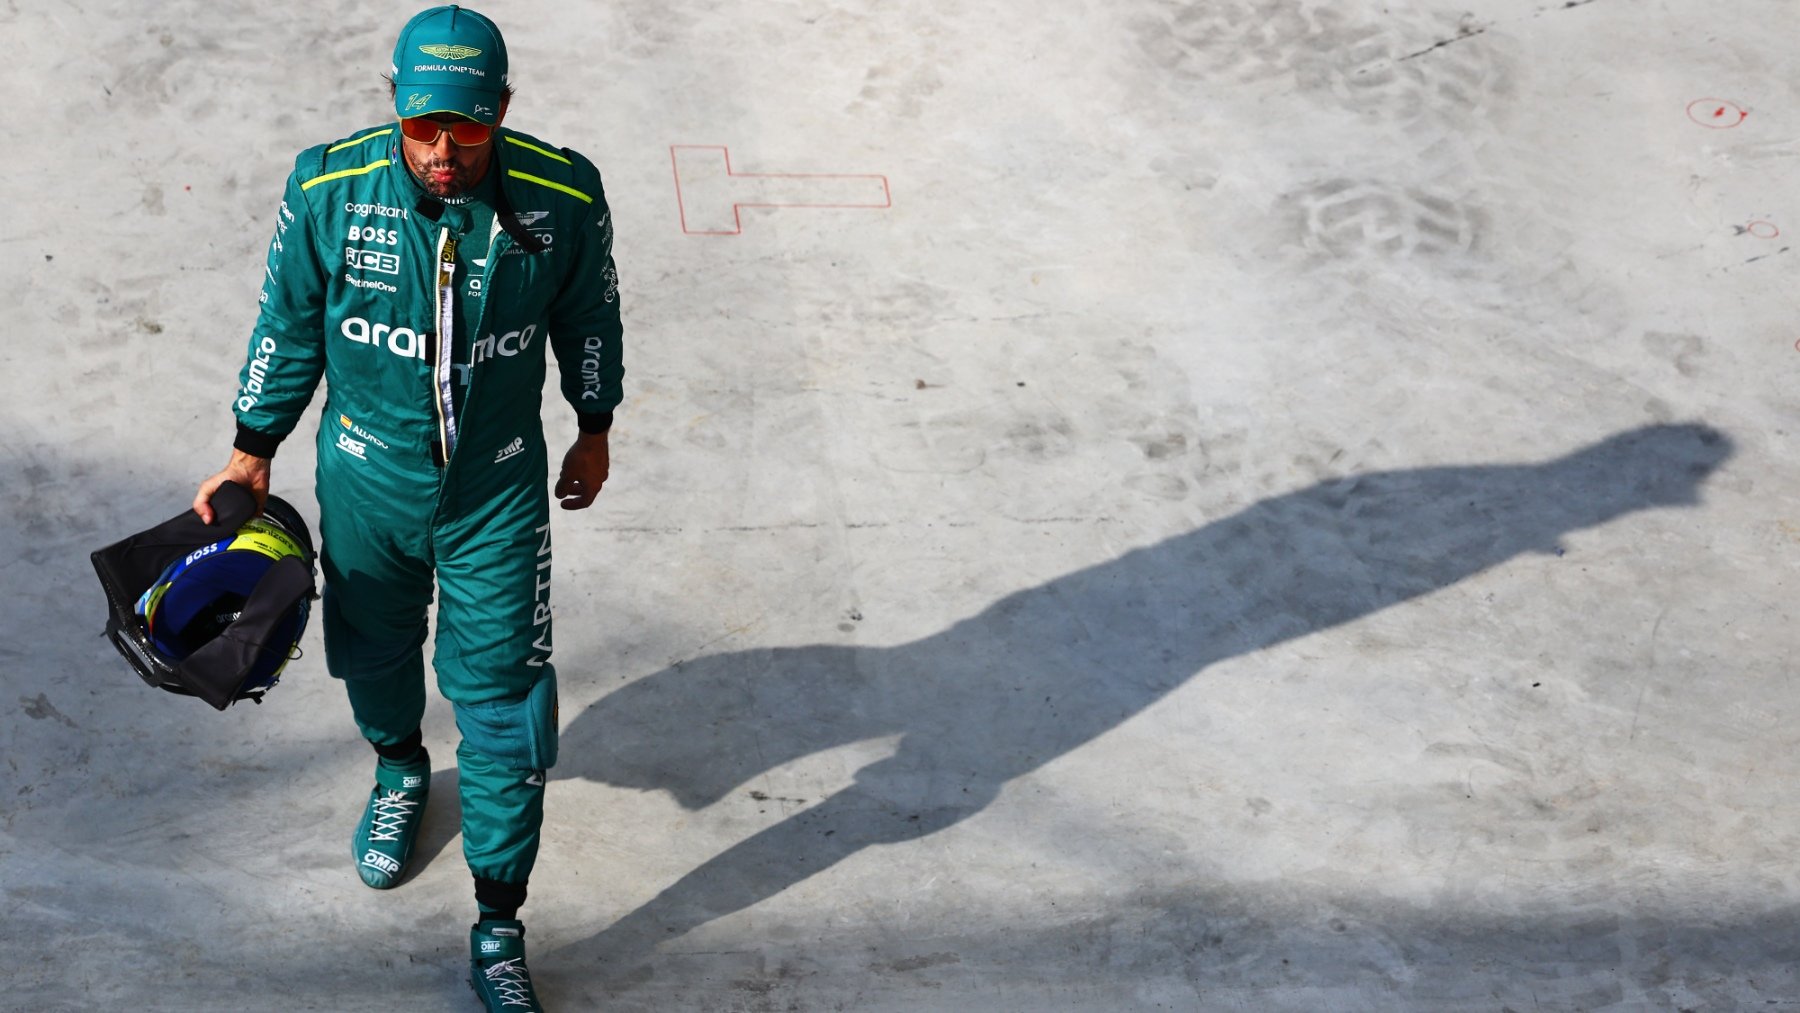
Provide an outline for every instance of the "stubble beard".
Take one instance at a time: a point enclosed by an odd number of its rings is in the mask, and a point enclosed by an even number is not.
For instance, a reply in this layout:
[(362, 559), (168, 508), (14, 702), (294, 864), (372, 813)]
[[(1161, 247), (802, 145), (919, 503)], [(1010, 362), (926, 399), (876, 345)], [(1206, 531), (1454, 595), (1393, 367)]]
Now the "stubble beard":
[[(443, 162), (434, 159), (423, 162), (408, 162), (414, 178), (426, 192), (439, 199), (449, 199), (459, 197), (470, 191), (478, 180), (472, 167), (450, 162)], [(437, 172), (448, 172), (452, 174), (449, 180), (440, 182), (432, 175)]]

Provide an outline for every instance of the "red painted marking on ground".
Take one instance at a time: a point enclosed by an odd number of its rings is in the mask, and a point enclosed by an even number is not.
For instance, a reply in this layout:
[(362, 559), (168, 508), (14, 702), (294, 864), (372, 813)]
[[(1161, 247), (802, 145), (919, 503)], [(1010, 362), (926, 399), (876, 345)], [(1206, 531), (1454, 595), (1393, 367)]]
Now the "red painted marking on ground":
[(1745, 230), (1755, 238), (1772, 239), (1779, 237), (1780, 233), (1779, 227), (1772, 222), (1764, 220), (1758, 220), (1749, 222)]
[(754, 207), (785, 209), (884, 209), (892, 207), (891, 189), (886, 175), (877, 174), (781, 173), (747, 173), (734, 170), (726, 146), (698, 145), (670, 145), (670, 150), (682, 231), (690, 235), (742, 235), (741, 209)]
[(1687, 114), (1694, 122), (1711, 129), (1728, 129), (1738, 127), (1747, 117), (1750, 112), (1735, 102), (1713, 98), (1703, 98), (1691, 102), (1687, 107)]

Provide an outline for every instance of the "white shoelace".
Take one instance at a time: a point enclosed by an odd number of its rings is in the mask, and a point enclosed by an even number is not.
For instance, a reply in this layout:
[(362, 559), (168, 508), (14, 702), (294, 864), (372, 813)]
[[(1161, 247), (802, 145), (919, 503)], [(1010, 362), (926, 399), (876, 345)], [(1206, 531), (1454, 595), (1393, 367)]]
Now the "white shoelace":
[(515, 1006), (529, 1009), (534, 1007), (531, 995), (530, 980), (521, 957), (498, 962), (484, 969), (485, 976), (494, 987), (502, 1006)]
[(374, 815), (371, 822), (370, 841), (397, 841), (408, 818), (421, 801), (420, 797), (403, 792), (390, 790), (376, 796), (374, 803)]

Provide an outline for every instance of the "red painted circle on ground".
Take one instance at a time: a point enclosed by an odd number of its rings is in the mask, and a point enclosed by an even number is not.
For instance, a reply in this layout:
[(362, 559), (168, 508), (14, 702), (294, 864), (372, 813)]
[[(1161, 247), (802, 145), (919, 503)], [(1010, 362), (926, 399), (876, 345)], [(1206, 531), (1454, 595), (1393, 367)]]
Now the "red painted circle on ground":
[(1690, 103), (1687, 108), (1687, 114), (1693, 121), (1703, 126), (1714, 129), (1727, 129), (1739, 126), (1750, 113), (1737, 104), (1728, 100), (1704, 98)]
[(1764, 220), (1756, 220), (1748, 223), (1745, 230), (1753, 237), (1764, 239), (1774, 239), (1780, 235), (1780, 230), (1774, 223)]

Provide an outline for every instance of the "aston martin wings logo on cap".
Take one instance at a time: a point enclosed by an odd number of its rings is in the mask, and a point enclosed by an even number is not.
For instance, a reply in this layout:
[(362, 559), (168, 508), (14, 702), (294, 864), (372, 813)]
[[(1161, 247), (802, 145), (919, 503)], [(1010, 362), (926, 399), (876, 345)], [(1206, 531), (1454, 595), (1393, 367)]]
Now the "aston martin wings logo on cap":
[(461, 45), (439, 44), (418, 46), (419, 50), (429, 55), (446, 60), (456, 61), (480, 55), (482, 50)]

